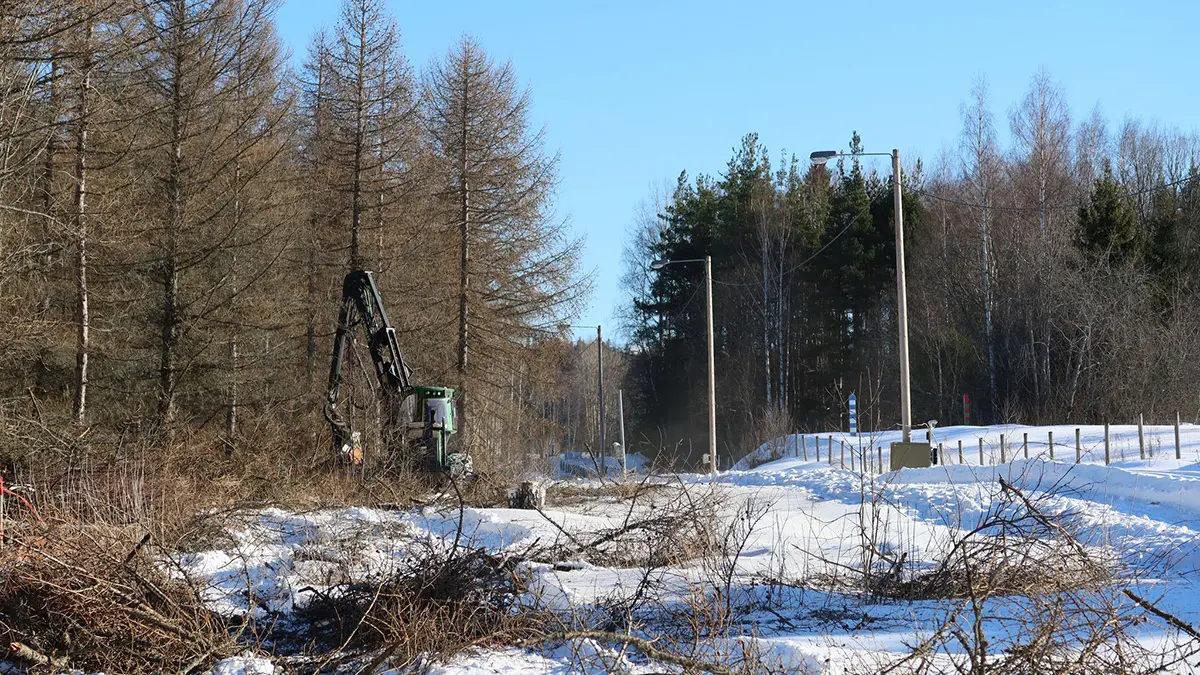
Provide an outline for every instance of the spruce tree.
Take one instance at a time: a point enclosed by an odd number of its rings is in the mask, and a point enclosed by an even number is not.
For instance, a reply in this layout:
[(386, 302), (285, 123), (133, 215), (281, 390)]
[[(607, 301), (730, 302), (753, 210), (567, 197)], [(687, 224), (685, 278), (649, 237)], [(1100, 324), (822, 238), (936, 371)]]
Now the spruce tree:
[(1136, 260), (1141, 252), (1143, 240), (1135, 215), (1125, 199), (1120, 185), (1114, 177), (1110, 165), (1106, 162), (1101, 176), (1095, 180), (1088, 203), (1079, 209), (1079, 244), (1092, 263), (1107, 262), (1117, 266)]

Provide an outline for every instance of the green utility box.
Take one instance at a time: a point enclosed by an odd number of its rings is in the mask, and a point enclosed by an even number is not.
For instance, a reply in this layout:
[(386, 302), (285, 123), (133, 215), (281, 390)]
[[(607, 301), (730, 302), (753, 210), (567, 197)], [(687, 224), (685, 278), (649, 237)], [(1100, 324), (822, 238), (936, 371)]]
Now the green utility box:
[(929, 443), (901, 442), (891, 443), (890, 468), (893, 471), (903, 468), (926, 468), (931, 466), (931, 455)]

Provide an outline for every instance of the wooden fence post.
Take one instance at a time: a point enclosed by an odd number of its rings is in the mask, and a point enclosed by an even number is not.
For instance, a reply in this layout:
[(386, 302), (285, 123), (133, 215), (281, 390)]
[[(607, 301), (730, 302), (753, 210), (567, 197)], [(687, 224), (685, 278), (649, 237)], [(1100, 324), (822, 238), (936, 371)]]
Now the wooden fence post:
[(1053, 431), (1048, 431), (1048, 435), (1049, 457), (1053, 462), (1055, 458), (1054, 453), (1054, 438)]
[(827, 437), (828, 446), (827, 449), (827, 454), (828, 464), (832, 467), (832, 441), (833, 443), (832, 434)]
[(845, 468), (845, 440), (840, 440), (840, 452), (839, 467), (843, 469)]
[(1146, 459), (1146, 453), (1144, 431), (1143, 420), (1144, 422), (1144, 416), (1139, 413), (1138, 428), (1139, 452), (1139, 457), (1142, 461)]
[(1105, 423), (1104, 428), (1104, 443), (1105, 465), (1110, 465), (1111, 461), (1110, 444), (1110, 428), (1109, 423)]
[(808, 460), (806, 440), (806, 437), (802, 435), (801, 438), (801, 448), (803, 455), (804, 462)]
[(984, 440), (981, 436), (978, 443), (979, 447), (979, 464), (981, 467), (985, 465), (984, 454)]
[(937, 459), (939, 464), (945, 464), (946, 462), (943, 447), (943, 443), (939, 442), (937, 445)]
[(878, 462), (880, 473), (883, 473), (884, 471), (882, 459), (882, 444), (877, 448), (878, 456)]
[(959, 465), (964, 464), (963, 447), (963, 442), (960, 438), (958, 441), (958, 455)]
[(1075, 430), (1076, 460), (1076, 464), (1081, 463), (1082, 448), (1081, 443), (1081, 429), (1077, 427)]
[(814, 442), (815, 448), (815, 461), (819, 463), (820, 461), (820, 448), (819, 437), (814, 436)]
[(1006, 462), (1006, 448), (1005, 435), (1001, 433), (1000, 438), (1000, 463), (1003, 464)]
[(1024, 458), (1028, 460), (1029, 456), (1028, 433), (1026, 431), (1023, 435), (1023, 450)]
[(1175, 458), (1179, 461), (1181, 458), (1181, 447), (1180, 424), (1180, 416), (1177, 411), (1174, 428), (1175, 446)]

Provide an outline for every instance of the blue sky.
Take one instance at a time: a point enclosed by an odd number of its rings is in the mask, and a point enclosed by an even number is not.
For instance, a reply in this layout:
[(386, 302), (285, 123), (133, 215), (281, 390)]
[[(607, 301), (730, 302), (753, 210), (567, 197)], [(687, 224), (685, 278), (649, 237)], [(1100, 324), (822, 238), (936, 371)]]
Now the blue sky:
[[(496, 60), (510, 60), (532, 93), (534, 124), (545, 125), (548, 151), (561, 153), (557, 210), (586, 241), (583, 269), (595, 273), (595, 293), (578, 324), (605, 324), (606, 334), (616, 332), (613, 310), (624, 301), (618, 289), (624, 233), (653, 187), (675, 179), (680, 172), (719, 174), (743, 134), (756, 131), (774, 156), (783, 149), (805, 157), (811, 149), (844, 148), (852, 131), (860, 132), (867, 152), (899, 148), (907, 165), (918, 156), (930, 162), (958, 141), (961, 108), (978, 76), (986, 77), (997, 122), (1005, 138), (1008, 112), (1024, 93), (1037, 70), (1044, 69), (1063, 87), (1075, 119), (1086, 118), (1097, 105), (1113, 127), (1129, 116), (1192, 132), (1200, 127), (1200, 60), (1196, 54), (1200, 1), (928, 1), (658, 2), (508, 1), (404, 2), (389, 3), (401, 27), (404, 53), (418, 70), (440, 56), (463, 34), (473, 35)], [(278, 16), (280, 34), (299, 62), (313, 32), (337, 21), (336, 0), (284, 0)]]

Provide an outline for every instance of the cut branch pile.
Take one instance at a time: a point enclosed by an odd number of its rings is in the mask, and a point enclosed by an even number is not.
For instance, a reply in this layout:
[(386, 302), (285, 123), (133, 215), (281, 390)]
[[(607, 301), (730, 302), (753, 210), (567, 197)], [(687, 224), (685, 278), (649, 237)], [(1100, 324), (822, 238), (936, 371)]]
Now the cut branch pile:
[(232, 638), (187, 585), (170, 577), (151, 562), (146, 550), (148, 535), (137, 543), (117, 529), (60, 528), (43, 531), (39, 537), (13, 538), (0, 552), (0, 638), (8, 648), (6, 658), (25, 666), (45, 665), (76, 668), (91, 672), (193, 672), (215, 659), (236, 652)]
[(516, 569), (519, 559), (498, 556), (481, 549), (456, 548), (449, 551), (430, 545), (402, 563), (399, 569), (376, 580), (342, 585), (320, 593), (313, 591), (313, 598), (297, 611), (297, 618), (309, 632), (308, 638), (332, 653), (351, 656), (356, 652), (382, 650), (394, 665), (411, 665), (421, 658), (452, 655), (468, 647), (509, 644), (544, 633), (550, 618), (528, 608), (516, 609), (518, 598), (527, 589)]

